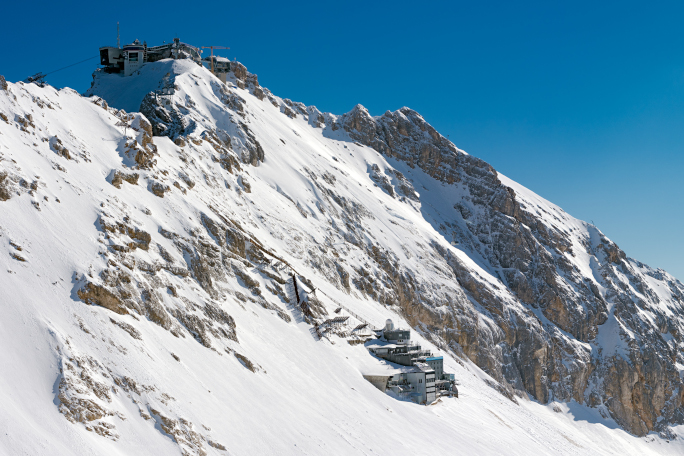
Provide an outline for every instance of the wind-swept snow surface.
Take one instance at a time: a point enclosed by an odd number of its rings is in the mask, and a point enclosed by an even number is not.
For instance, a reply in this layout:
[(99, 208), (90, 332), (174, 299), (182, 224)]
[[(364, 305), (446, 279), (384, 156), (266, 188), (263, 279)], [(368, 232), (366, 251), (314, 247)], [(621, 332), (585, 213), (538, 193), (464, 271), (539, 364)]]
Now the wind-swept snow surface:
[[(578, 220), (446, 142), (409, 109), (370, 119), (361, 106), (340, 118), (273, 95), (236, 63), (227, 86), (193, 62), (168, 60), (149, 64), (129, 78), (98, 73), (89, 95), (16, 83), (0, 89), (0, 421), (0, 454), (62, 455), (421, 454), (681, 454), (681, 366), (682, 283), (627, 257), (596, 228)], [(380, 327), (387, 317), (412, 330), (412, 338), (445, 359), (445, 371), (456, 373), (460, 396), (424, 406), (393, 399), (363, 379), (362, 374), (387, 368), (362, 345), (372, 333), (352, 330), (365, 321)], [(480, 199), (497, 208), (502, 219), (528, 236), (529, 260), (507, 263), (496, 248), (517, 244)], [(426, 136), (416, 139), (425, 161), (411, 162), (408, 144), (378, 134), (395, 130), (410, 139), (414, 127)], [(347, 329), (316, 334), (316, 322), (336, 315), (349, 316)], [(636, 406), (624, 395), (639, 390), (652, 402)], [(295, 302), (291, 275), (296, 274), (306, 307)], [(549, 284), (527, 274), (549, 264)], [(439, 144), (454, 150), (428, 167)], [(661, 378), (632, 367), (657, 363)], [(645, 343), (670, 358), (643, 357)], [(612, 389), (631, 384), (630, 392)]]

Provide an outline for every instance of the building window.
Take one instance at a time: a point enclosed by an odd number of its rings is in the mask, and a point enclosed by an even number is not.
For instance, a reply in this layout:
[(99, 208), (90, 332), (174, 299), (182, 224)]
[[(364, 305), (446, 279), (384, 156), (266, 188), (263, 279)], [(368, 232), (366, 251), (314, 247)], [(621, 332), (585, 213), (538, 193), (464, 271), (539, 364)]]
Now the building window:
[(133, 61), (137, 62), (138, 60), (138, 53), (136, 52), (132, 52), (134, 53), (129, 53), (129, 61), (133, 62)]

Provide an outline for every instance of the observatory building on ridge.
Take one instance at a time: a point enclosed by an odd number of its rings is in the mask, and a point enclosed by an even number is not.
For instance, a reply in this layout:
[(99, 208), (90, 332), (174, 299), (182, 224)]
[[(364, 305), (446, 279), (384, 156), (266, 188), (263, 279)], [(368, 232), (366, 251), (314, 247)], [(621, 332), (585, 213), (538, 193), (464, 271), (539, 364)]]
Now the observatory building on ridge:
[(201, 50), (194, 46), (181, 42), (179, 38), (175, 38), (172, 43), (164, 44), (160, 46), (148, 47), (146, 42), (141, 43), (136, 39), (133, 43), (125, 45), (121, 47), (105, 46), (100, 48), (100, 64), (104, 66), (104, 71), (110, 73), (122, 73), (126, 76), (129, 76), (142, 67), (145, 63), (152, 62), (168, 58), (179, 59), (191, 59), (200, 65), (202, 64), (201, 55)]
[(149, 48), (144, 40), (141, 44), (137, 39), (132, 43), (122, 46), (106, 46), (100, 47), (100, 63), (106, 73), (120, 73), (124, 76), (130, 76), (146, 64), (164, 59), (190, 59), (202, 66), (206, 65), (222, 82), (226, 84), (227, 74), (230, 70), (230, 62), (227, 58), (213, 55), (213, 49), (228, 49), (221, 47), (212, 47), (212, 55), (202, 59), (202, 50), (198, 47), (181, 42), (179, 38), (174, 38), (173, 43), (167, 43)]

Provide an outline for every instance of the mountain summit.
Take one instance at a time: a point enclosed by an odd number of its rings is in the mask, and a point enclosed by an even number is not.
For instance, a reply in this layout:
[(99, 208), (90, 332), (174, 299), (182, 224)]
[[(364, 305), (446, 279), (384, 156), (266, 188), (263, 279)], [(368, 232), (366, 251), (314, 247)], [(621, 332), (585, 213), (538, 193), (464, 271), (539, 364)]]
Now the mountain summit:
[[(574, 217), (456, 147), (409, 107), (374, 117), (361, 105), (340, 116), (273, 95), (240, 63), (231, 61), (225, 83), (190, 59), (149, 62), (129, 76), (96, 71), (88, 93), (0, 81), (0, 283), (3, 317), (0, 321), (2, 425), (0, 448), (9, 454), (333, 454), (505, 453), (510, 454), (644, 454), (682, 451), (683, 398), (684, 283), (630, 258), (597, 228)], [(460, 397), (442, 398), (427, 407), (382, 392), (364, 378), (393, 367), (365, 348), (388, 317), (408, 329), (417, 343), (444, 359), (444, 371), (454, 372)]]

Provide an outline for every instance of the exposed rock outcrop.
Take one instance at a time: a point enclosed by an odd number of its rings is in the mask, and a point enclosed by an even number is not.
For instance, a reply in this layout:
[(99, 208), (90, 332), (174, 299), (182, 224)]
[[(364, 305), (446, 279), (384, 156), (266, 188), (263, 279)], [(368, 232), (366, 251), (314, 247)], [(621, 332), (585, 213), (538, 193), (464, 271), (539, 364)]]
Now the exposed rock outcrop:
[(0, 172), (0, 201), (8, 201), (11, 197), (11, 181), (9, 178), (8, 173), (3, 171), (4, 172)]
[(163, 96), (151, 92), (146, 95), (141, 104), (140, 111), (152, 124), (152, 133), (156, 136), (167, 136), (173, 140), (180, 136), (186, 136), (194, 132), (196, 125), (193, 121), (182, 114), (171, 97)]
[[(664, 316), (641, 271), (618, 247), (593, 228), (597, 235), (580, 247), (597, 261), (601, 276), (584, 277), (572, 260), (578, 247), (567, 232), (545, 220), (538, 209), (521, 205), (514, 190), (502, 184), (495, 170), (486, 163), (461, 151), (438, 133), (416, 112), (406, 107), (375, 118), (359, 105), (338, 119), (332, 130), (343, 128), (352, 139), (373, 148), (384, 155), (404, 162), (449, 185), (457, 185), (465, 190), (460, 200), (450, 202), (458, 212), (438, 228), (449, 238), (457, 238), (482, 256), (517, 299), (509, 301), (478, 278), (454, 256), (435, 243), (434, 250), (450, 265), (457, 283), (466, 292), (455, 292), (446, 314), (434, 311), (438, 305), (417, 294), (408, 272), (386, 252), (375, 255), (376, 263), (385, 274), (380, 280), (391, 293), (390, 302), (400, 305), (406, 318), (415, 326), (433, 328), (430, 332), (441, 335), (456, 352), (462, 352), (498, 380), (545, 403), (552, 399), (585, 403), (605, 411), (630, 432), (640, 436), (652, 431), (666, 432), (667, 423), (682, 423), (682, 381), (674, 364), (683, 360), (681, 354), (662, 337), (667, 332), (680, 343), (684, 342), (679, 324), (660, 328), (651, 321), (673, 322)], [(597, 339), (608, 320), (616, 322), (624, 345), (629, 348), (618, 354), (597, 352)], [(372, 179), (391, 195), (396, 196), (389, 178), (375, 165), (369, 172)], [(365, 282), (362, 273), (353, 280), (357, 287), (381, 301), (378, 286)], [(494, 324), (484, 324), (466, 295), (485, 309)], [(634, 300), (634, 289), (651, 298)], [(678, 281), (670, 286), (680, 294), (684, 288)], [(418, 199), (411, 187), (404, 192)], [(545, 324), (536, 315), (549, 319)]]
[(115, 169), (112, 179), (111, 184), (120, 189), (124, 181), (125, 181), (132, 185), (137, 185), (139, 174), (137, 173), (124, 173)]

